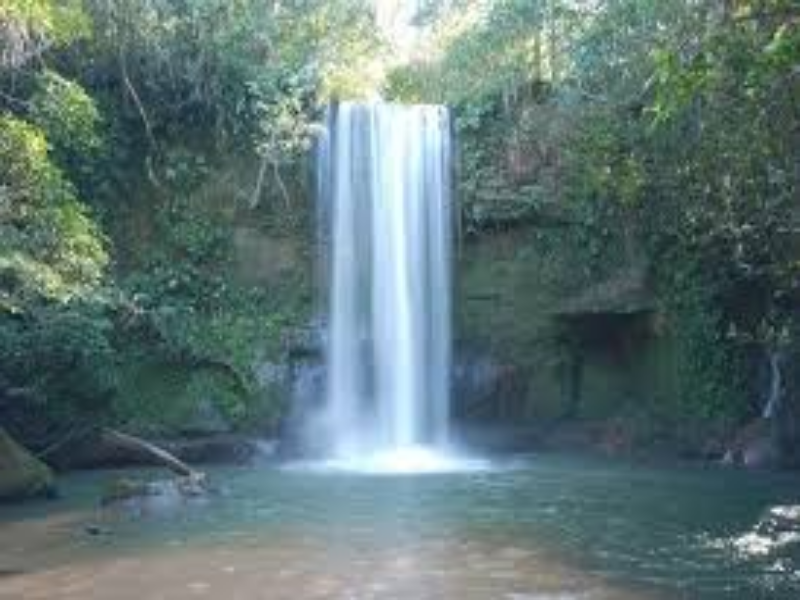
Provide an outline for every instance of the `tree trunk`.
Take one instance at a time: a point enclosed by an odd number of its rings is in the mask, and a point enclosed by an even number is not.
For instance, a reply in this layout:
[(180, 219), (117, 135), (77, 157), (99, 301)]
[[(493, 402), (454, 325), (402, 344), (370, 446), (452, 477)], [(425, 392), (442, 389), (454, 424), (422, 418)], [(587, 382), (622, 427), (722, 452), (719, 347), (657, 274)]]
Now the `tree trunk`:
[(164, 466), (178, 475), (191, 478), (193, 481), (202, 482), (205, 478), (204, 473), (197, 471), (170, 453), (140, 438), (111, 429), (106, 429), (102, 432), (106, 440), (122, 448), (128, 449), (132, 451), (144, 453), (160, 464)]

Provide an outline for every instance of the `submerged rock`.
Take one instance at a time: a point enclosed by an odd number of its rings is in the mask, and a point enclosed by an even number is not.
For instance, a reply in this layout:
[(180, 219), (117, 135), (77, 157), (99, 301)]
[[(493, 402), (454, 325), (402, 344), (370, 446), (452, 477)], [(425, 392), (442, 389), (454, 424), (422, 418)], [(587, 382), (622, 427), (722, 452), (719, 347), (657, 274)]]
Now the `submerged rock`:
[(122, 478), (111, 481), (104, 491), (100, 502), (102, 506), (107, 507), (115, 506), (140, 514), (173, 510), (178, 509), (191, 502), (204, 501), (212, 491), (203, 478), (191, 477), (181, 477), (175, 479), (151, 481), (132, 478)]
[(90, 524), (85, 526), (83, 530), (87, 535), (95, 537), (99, 536), (110, 535), (112, 531), (99, 525), (94, 524)]
[(0, 500), (16, 500), (35, 497), (52, 497), (55, 493), (54, 477), (49, 467), (36, 458), (11, 438), (4, 429), (0, 428)]

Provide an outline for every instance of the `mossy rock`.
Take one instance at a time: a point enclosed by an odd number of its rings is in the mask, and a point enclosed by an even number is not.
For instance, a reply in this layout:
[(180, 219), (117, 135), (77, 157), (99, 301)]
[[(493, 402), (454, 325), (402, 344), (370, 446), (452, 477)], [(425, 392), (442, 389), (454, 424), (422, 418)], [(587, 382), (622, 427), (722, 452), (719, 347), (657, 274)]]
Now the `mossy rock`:
[(0, 501), (8, 501), (36, 497), (51, 497), (55, 492), (54, 476), (49, 468), (12, 439), (4, 430), (0, 427)]

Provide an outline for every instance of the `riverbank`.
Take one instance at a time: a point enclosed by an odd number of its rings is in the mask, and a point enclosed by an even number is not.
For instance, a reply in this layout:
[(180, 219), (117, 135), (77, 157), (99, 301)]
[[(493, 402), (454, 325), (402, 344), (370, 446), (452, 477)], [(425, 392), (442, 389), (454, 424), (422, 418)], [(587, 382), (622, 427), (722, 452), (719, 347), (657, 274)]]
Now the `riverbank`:
[[(566, 421), (547, 425), (459, 424), (454, 427), (455, 448), (467, 455), (491, 457), (501, 462), (515, 456), (533, 453), (546, 457), (571, 456), (579, 460), (601, 459), (619, 462), (692, 469), (705, 466), (731, 470), (778, 472), (787, 470), (775, 459), (768, 441), (770, 433), (768, 426), (762, 425), (758, 433), (748, 432), (749, 440), (731, 440), (727, 446), (724, 440), (713, 439), (703, 448), (683, 446), (671, 439), (640, 435), (639, 424), (614, 419), (599, 421)], [(296, 454), (291, 444), (282, 446), (280, 440), (241, 434), (216, 434), (190, 437), (182, 436), (146, 438), (148, 442), (199, 470), (227, 467), (256, 468), (266, 463), (275, 464), (305, 458)], [(55, 494), (62, 479), (89, 472), (114, 470), (134, 474), (142, 468), (164, 467), (163, 461), (136, 448), (122, 447), (103, 436), (92, 436), (65, 446), (51, 456), (47, 464), (53, 468), (54, 474), (49, 474), (41, 487), (6, 495), (5, 501), (22, 501)], [(169, 479), (169, 471), (164, 471), (164, 479)]]

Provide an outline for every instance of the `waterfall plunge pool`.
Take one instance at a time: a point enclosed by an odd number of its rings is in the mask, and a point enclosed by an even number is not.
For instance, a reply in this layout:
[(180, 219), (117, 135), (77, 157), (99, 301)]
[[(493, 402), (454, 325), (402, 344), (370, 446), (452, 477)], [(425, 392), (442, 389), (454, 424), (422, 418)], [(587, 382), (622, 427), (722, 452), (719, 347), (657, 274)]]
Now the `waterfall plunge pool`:
[(361, 456), (345, 456), (341, 458), (331, 458), (320, 460), (287, 463), (286, 468), (290, 470), (304, 470), (321, 473), (328, 471), (370, 475), (379, 475), (396, 476), (400, 475), (417, 476), (429, 474), (450, 474), (486, 471), (495, 468), (490, 461), (472, 456), (461, 451), (444, 447), (415, 445), (388, 449)]
[(797, 598), (800, 591), (800, 515), (797, 476), (773, 474), (752, 474), (697, 467), (649, 467), (554, 456), (534, 456), (502, 461), (467, 472), (375, 477), (335, 470), (287, 468), (283, 465), (217, 469), (209, 473), (221, 492), (202, 502), (169, 508), (155, 506), (146, 514), (96, 507), (103, 486), (119, 473), (82, 473), (63, 478), (63, 498), (55, 502), (0, 508), (0, 598), (64, 600), (225, 598), (234, 599), (571, 600)]

